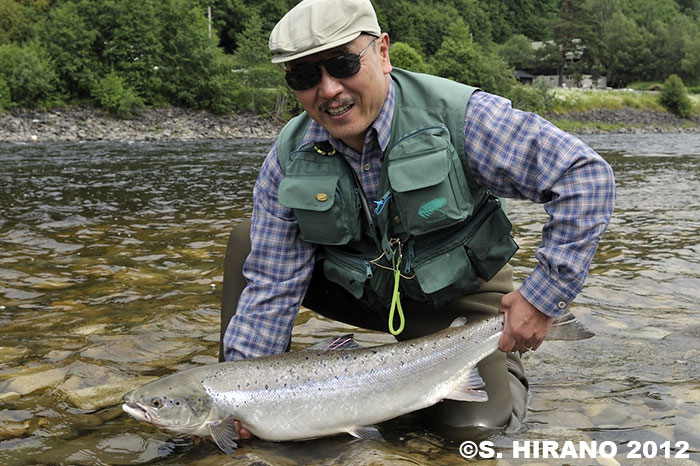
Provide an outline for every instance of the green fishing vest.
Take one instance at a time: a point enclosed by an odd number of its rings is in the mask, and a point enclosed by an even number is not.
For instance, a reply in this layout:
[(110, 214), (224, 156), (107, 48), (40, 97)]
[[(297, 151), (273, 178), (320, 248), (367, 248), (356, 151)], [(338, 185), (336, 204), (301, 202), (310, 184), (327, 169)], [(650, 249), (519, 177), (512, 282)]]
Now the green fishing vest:
[[(499, 199), (477, 185), (467, 167), (463, 140), (465, 108), (474, 88), (432, 76), (417, 74), (394, 68), (392, 75), (395, 87), (395, 106), (389, 143), (385, 152), (379, 186), (380, 199), (375, 206), (369, 206), (356, 175), (342, 155), (334, 152), (328, 142), (299, 146), (311, 121), (306, 112), (291, 120), (279, 135), (276, 152), (285, 177), (280, 184), (278, 193), (279, 203), (294, 210), (302, 240), (318, 244), (317, 265), (322, 264), (326, 278), (340, 285), (355, 297), (373, 305), (389, 306), (393, 292), (396, 267), (401, 271), (401, 295), (417, 301), (429, 301), (436, 307), (477, 290), (483, 280), (490, 280), (508, 261), (518, 248), (511, 235), (512, 226), (501, 206)], [(377, 222), (373, 221), (369, 209), (376, 209)]]

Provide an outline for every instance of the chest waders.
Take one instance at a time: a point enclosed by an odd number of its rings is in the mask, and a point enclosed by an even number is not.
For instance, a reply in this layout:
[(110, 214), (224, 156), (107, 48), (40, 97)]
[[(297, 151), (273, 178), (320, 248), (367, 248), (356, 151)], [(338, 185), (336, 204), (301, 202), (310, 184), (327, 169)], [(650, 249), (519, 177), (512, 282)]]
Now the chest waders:
[[(379, 183), (380, 198), (370, 207), (355, 173), (345, 159), (326, 142), (313, 143), (299, 147), (311, 120), (305, 113), (292, 120), (281, 132), (277, 147), (278, 157), (285, 176), (279, 187), (278, 197), (281, 204), (294, 210), (302, 239), (320, 245), (317, 258), (327, 279), (341, 286), (357, 299), (369, 305), (401, 310), (398, 295), (420, 302), (427, 302), (437, 308), (457, 298), (472, 293), (502, 269), (518, 248), (511, 235), (512, 226), (498, 199), (475, 183), (468, 169), (463, 141), (465, 108), (474, 88), (439, 78), (394, 69), (395, 105), (390, 140), (385, 153)], [(401, 332), (395, 328), (392, 311), (389, 327), (394, 334)]]

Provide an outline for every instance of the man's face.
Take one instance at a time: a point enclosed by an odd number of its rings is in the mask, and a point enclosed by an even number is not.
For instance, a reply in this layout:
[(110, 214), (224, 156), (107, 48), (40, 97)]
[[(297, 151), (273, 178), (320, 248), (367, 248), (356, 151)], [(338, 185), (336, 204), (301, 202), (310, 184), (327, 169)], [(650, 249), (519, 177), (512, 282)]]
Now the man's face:
[[(388, 91), (391, 67), (389, 59), (389, 39), (387, 34), (382, 34), (361, 57), (361, 67), (358, 73), (347, 78), (336, 78), (328, 74), (324, 66), (321, 67), (322, 75), (320, 81), (310, 89), (294, 92), (308, 114), (332, 135), (359, 152), (362, 152), (366, 131), (378, 116)], [(313, 63), (336, 56), (343, 52), (350, 52), (358, 54), (372, 41), (373, 37), (366, 35), (362, 35), (353, 41), (343, 46), (296, 60), (289, 63), (289, 69), (299, 64)]]

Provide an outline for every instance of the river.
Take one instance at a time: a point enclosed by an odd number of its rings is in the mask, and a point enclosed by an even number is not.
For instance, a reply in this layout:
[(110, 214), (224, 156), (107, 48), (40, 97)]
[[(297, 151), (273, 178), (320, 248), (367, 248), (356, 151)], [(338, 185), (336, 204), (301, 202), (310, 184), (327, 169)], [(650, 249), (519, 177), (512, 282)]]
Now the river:
[[(296, 443), (245, 442), (232, 458), (222, 455), (213, 443), (172, 435), (131, 419), (119, 408), (121, 396), (128, 390), (167, 373), (217, 361), (222, 259), (228, 233), (249, 212), (253, 183), (270, 141), (237, 140), (176, 143), (92, 143), (0, 144), (0, 464), (193, 464), (270, 465), (315, 464), (464, 464), (457, 444), (447, 442), (407, 420), (382, 425), (385, 442), (341, 436)], [(492, 438), (496, 457), (485, 464), (509, 465), (542, 461), (552, 464), (630, 464), (636, 441), (642, 447), (635, 453), (654, 457), (663, 464), (694, 464), (700, 460), (700, 320), (700, 134), (594, 135), (583, 138), (613, 165), (619, 192), (615, 214), (593, 264), (587, 283), (571, 309), (597, 336), (581, 342), (548, 342), (524, 359), (532, 388), (527, 420), (518, 432)], [(545, 216), (540, 206), (521, 201), (509, 201), (509, 211), (521, 249), (512, 261), (519, 281), (534, 267), (534, 251)], [(615, 458), (522, 460), (513, 443), (526, 441), (597, 442), (617, 450)], [(294, 329), (294, 349), (349, 329), (302, 309)], [(389, 341), (386, 335), (356, 330), (356, 339), (365, 344)]]

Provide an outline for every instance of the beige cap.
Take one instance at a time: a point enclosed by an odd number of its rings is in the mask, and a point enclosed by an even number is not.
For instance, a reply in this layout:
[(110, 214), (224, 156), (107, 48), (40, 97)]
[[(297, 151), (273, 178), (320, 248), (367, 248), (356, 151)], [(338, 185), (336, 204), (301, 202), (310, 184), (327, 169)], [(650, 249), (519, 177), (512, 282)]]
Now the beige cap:
[(275, 55), (271, 62), (278, 63), (290, 61), (339, 46), (352, 41), (364, 32), (376, 36), (381, 35), (381, 30), (379, 26), (375, 12), (370, 0), (304, 0), (293, 8), (276, 24), (269, 38), (269, 48)]

